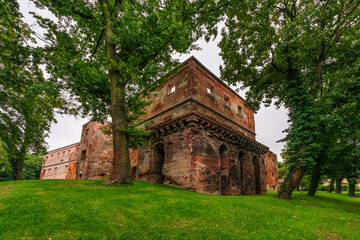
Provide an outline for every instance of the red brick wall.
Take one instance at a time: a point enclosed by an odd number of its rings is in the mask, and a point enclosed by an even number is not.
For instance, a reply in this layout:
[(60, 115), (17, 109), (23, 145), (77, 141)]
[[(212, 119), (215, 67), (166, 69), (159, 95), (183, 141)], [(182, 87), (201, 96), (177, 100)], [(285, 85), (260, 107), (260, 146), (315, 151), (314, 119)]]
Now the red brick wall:
[[(113, 155), (112, 136), (104, 134), (103, 129), (104, 129), (104, 125), (98, 122), (89, 122), (83, 125), (83, 127), (79, 149), (74, 154), (72, 158), (77, 161), (76, 178), (79, 179), (94, 179), (105, 178), (111, 174), (112, 170)], [(106, 123), (105, 126), (106, 126), (110, 123)]]
[[(184, 113), (184, 110), (168, 110), (188, 98), (194, 98), (199, 102), (207, 106), (202, 113), (222, 123), (229, 124), (238, 131), (243, 133), (247, 136), (255, 139), (255, 129), (254, 114), (252, 110), (244, 106), (244, 100), (230, 88), (223, 83), (202, 66), (195, 59), (190, 59), (180, 69), (178, 73), (170, 77), (168, 81), (157, 89), (155, 97), (151, 100), (155, 101), (147, 110), (148, 114), (143, 118), (146, 119), (162, 112), (162, 118), (155, 121), (151, 119), (150, 125), (171, 119), (179, 115), (179, 112)], [(208, 86), (214, 92), (210, 95), (207, 91)], [(175, 91), (171, 93), (170, 90), (173, 86), (177, 87)], [(243, 110), (239, 113), (239, 107)], [(226, 97), (229, 101), (224, 101)]]
[[(77, 144), (74, 144), (57, 149), (48, 152), (44, 157), (41, 174), (40, 179), (65, 179), (69, 172), (68, 167), (75, 162), (71, 158), (72, 154), (75, 152), (78, 147), (80, 143), (75, 143)], [(71, 171), (75, 171), (71, 167)]]
[(266, 170), (266, 182), (267, 190), (278, 190), (278, 176), (277, 159), (277, 155), (270, 151), (265, 154), (266, 164), (265, 162)]

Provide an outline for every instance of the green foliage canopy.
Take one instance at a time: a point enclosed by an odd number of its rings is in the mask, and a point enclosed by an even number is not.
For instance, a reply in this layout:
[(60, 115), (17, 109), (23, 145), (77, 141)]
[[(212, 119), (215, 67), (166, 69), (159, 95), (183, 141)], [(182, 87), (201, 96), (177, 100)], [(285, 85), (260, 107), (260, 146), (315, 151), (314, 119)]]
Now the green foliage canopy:
[[(289, 118), (290, 126), (286, 132), (288, 162), (290, 169), (288, 178), (280, 191), (280, 196), (290, 198), (292, 190), (301, 179), (305, 170), (323, 166), (322, 160), (328, 140), (324, 141), (325, 135), (325, 129), (329, 124), (323, 116), (332, 112), (334, 106), (327, 109), (321, 100), (325, 98), (324, 94), (335, 96), (339, 89), (343, 87), (343, 81), (353, 84), (359, 82), (359, 78), (353, 76), (359, 67), (358, 54), (351, 55), (349, 51), (342, 52), (348, 48), (355, 50), (359, 41), (360, 1), (261, 1), (248, 0), (239, 2), (235, 0), (227, 12), (226, 26), (222, 33), (223, 37), (220, 43), (224, 65), (222, 69), (222, 77), (232, 84), (240, 82), (249, 89), (247, 96), (248, 103), (256, 112), (262, 102), (268, 105), (274, 100), (276, 106), (284, 105), (289, 111)], [(352, 103), (346, 105), (355, 107), (353, 99), (344, 99)], [(347, 68), (342, 70), (346, 55)]]
[(173, 52), (184, 53), (197, 47), (192, 44), (206, 33), (210, 36), (216, 32), (216, 24), (227, 1), (208, 0), (204, 1), (196, 0), (188, 1), (180, 0), (162, 1), (148, 0), (144, 1), (132, 0), (119, 0), (77, 1), (33, 0), (37, 7), (48, 9), (57, 17), (56, 21), (37, 15), (38, 23), (47, 30), (45, 38), (48, 43), (46, 47), (46, 57), (47, 69), (53, 81), (57, 82), (63, 89), (67, 89), (72, 97), (81, 103), (79, 110), (85, 115), (90, 114), (93, 120), (104, 120), (111, 114), (114, 149), (114, 163), (115, 171), (110, 178), (109, 182), (122, 182), (129, 178), (130, 166), (128, 149), (129, 145), (135, 146), (139, 143), (143, 143), (144, 130), (133, 127), (139, 117), (143, 112), (144, 107), (149, 104), (146, 100), (150, 96), (151, 90), (159, 84), (159, 79), (176, 66), (177, 62), (172, 59)]
[(44, 152), (46, 148), (45, 137), (50, 128), (50, 124), (54, 120), (54, 107), (60, 107), (62, 104), (58, 97), (58, 91), (52, 84), (44, 79), (42, 71), (40, 68), (42, 56), (41, 49), (29, 46), (29, 42), (34, 41), (28, 26), (21, 20), (22, 16), (19, 12), (19, 8), (18, 3), (14, 0), (9, 1), (0, 1), (0, 26), (2, 30), (0, 36), (0, 137), (12, 168), (14, 179), (21, 179), (24, 160), (27, 152)]

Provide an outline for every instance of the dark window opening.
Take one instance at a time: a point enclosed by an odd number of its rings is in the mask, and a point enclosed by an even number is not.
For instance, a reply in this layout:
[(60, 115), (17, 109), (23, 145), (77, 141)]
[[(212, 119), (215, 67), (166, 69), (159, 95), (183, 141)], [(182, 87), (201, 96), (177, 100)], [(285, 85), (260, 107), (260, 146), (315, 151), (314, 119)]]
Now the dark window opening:
[(165, 158), (164, 145), (165, 144), (159, 143), (155, 145), (153, 155), (153, 162), (152, 166), (153, 172), (153, 179), (154, 183), (163, 183), (164, 181), (164, 176), (162, 172), (163, 170), (163, 166)]
[(243, 116), (243, 110), (242, 106), (238, 105), (238, 114), (239, 116)]
[(87, 150), (83, 150), (81, 156), (81, 160), (85, 160), (86, 158), (86, 154)]
[(225, 105), (230, 106), (230, 101), (229, 97), (225, 95), (224, 97), (225, 103)]

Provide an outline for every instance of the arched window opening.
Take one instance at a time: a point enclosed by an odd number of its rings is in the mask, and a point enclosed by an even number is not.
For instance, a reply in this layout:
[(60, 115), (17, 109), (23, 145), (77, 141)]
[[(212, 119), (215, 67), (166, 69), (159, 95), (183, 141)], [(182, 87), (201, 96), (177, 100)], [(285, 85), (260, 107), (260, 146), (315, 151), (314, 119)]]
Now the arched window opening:
[(260, 167), (259, 160), (255, 155), (253, 158), (254, 172), (255, 180), (256, 194), (261, 194), (261, 186), (260, 171)]
[(230, 195), (229, 189), (230, 191), (229, 172), (229, 152), (226, 146), (221, 144), (219, 153), (220, 153), (221, 174), (221, 195)]
[(165, 158), (164, 145), (163, 143), (159, 143), (155, 145), (154, 150), (153, 166), (154, 180), (155, 183), (163, 183), (164, 179), (164, 176), (162, 172)]

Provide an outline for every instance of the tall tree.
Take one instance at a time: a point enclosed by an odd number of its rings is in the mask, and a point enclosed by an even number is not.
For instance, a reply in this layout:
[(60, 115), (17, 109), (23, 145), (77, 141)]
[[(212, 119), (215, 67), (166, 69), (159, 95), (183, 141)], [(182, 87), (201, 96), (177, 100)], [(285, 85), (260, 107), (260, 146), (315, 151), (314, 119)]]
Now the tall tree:
[[(325, 68), (332, 65), (341, 68), (340, 49), (349, 44), (348, 38), (353, 35), (359, 27), (360, 15), (360, 1), (276, 1), (246, 0), (239, 2), (235, 0), (227, 12), (226, 26), (222, 33), (223, 37), (220, 44), (224, 65), (222, 69), (222, 77), (230, 83), (242, 82), (244, 87), (248, 87), (247, 100), (254, 110), (258, 110), (261, 102), (268, 106), (275, 98), (275, 105), (279, 107), (283, 105), (288, 109), (290, 126), (286, 131), (287, 151), (289, 158), (289, 173), (279, 191), (278, 196), (282, 198), (290, 198), (293, 190), (307, 171), (323, 167), (322, 159), (325, 149), (322, 139), (325, 126), (321, 125), (319, 100), (324, 87), (333, 84), (337, 80), (323, 74)], [(357, 56), (348, 56), (356, 63)], [(359, 35), (355, 34), (353, 43), (357, 41)]]
[(14, 0), (8, 1), (0, 1), (0, 25), (1, 29), (0, 38), (0, 132), (0, 138), (2, 142), (12, 169), (13, 179), (18, 180), (22, 179), (22, 174), (26, 152), (44, 152), (46, 145), (44, 139), (50, 128), (50, 123), (54, 120), (53, 115), (54, 107), (60, 106), (61, 102), (58, 98), (58, 91), (48, 82), (44, 78), (40, 68), (41, 62), (41, 50), (28, 45), (29, 42), (33, 41), (29, 27), (21, 20), (22, 16), (19, 11), (18, 3)]
[[(326, 175), (332, 177), (340, 176), (347, 177), (354, 175), (354, 168), (358, 153), (357, 152), (359, 142), (360, 116), (360, 54), (359, 29), (352, 29), (351, 34), (344, 35), (342, 39), (341, 45), (334, 49), (333, 57), (329, 63), (324, 66), (322, 76), (324, 83), (317, 102), (319, 111), (320, 120), (319, 124), (322, 126), (321, 140), (325, 146), (322, 156), (317, 162), (312, 173), (311, 184), (308, 194), (315, 195), (315, 190), (319, 183), (320, 175), (325, 172)], [(324, 165), (325, 169), (322, 169)]]
[(150, 90), (163, 75), (175, 66), (176, 62), (171, 57), (174, 52), (184, 53), (190, 49), (195, 49), (193, 43), (205, 34), (204, 27), (208, 30), (207, 35), (213, 34), (217, 30), (216, 25), (221, 11), (227, 4), (222, 1), (208, 0), (166, 0), (162, 1), (150, 0), (79, 0), (75, 1), (67, 0), (62, 1), (50, 0), (32, 0), (39, 8), (46, 8), (58, 18), (56, 22), (40, 16), (36, 16), (40, 25), (47, 29), (44, 39), (48, 42), (47, 49), (47, 68), (53, 79), (70, 91), (70, 95), (81, 103), (82, 114), (91, 114), (93, 120), (102, 120), (110, 114), (112, 121), (112, 128), (114, 152), (114, 171), (106, 182), (111, 183), (117, 182), (121, 183), (130, 178), (129, 144), (136, 145), (138, 140), (130, 140), (134, 137), (142, 136), (143, 132), (133, 126), (147, 103), (145, 99), (149, 96)]

